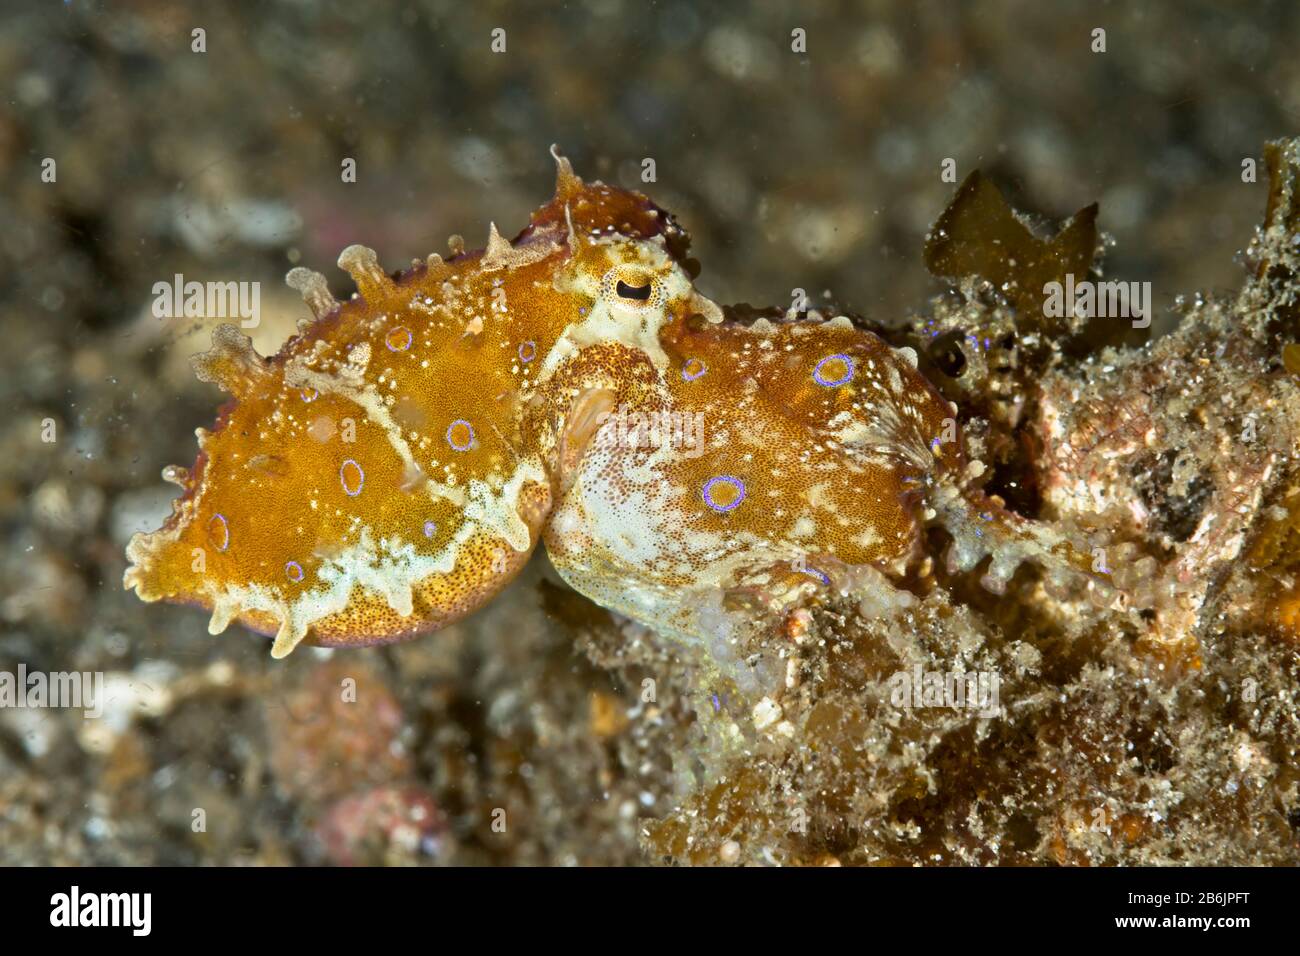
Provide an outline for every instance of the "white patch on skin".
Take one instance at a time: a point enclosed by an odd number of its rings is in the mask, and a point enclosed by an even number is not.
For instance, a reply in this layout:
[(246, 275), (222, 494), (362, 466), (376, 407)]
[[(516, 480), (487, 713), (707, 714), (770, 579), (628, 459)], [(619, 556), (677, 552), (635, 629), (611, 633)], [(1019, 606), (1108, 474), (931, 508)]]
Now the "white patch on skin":
[(809, 488), (806, 496), (808, 504), (815, 509), (820, 509), (829, 507), (833, 509), (834, 504), (828, 497), (829, 486), (824, 483), (819, 483)]
[(610, 245), (615, 266), (624, 265), (644, 268), (658, 285), (656, 300), (661, 303), (658, 307), (642, 306), (602, 294), (603, 278), (580, 268), (556, 279), (558, 291), (592, 300), (592, 305), (586, 314), (567, 326), (564, 333), (549, 351), (542, 362), (541, 377), (546, 379), (566, 360), (588, 346), (616, 342), (643, 351), (661, 372), (668, 370), (668, 360), (659, 343), (659, 333), (671, 316), (666, 304), (698, 297), (688, 277), (657, 242), (630, 241), (620, 237), (596, 239), (592, 245)]
[(372, 353), (370, 343), (365, 340), (356, 345), (349, 351), (347, 359), (348, 371), (359, 377), (363, 375), (370, 362)]
[[(565, 527), (575, 512), (579, 515), (583, 534), (604, 543), (613, 559), (631, 566), (648, 566), (673, 554), (675, 550), (666, 527), (682, 527), (683, 521), (674, 521), (667, 517), (679, 512), (684, 491), (662, 479), (660, 468), (672, 460), (674, 452), (666, 445), (659, 445), (637, 465), (631, 467), (626, 460), (631, 453), (618, 447), (616, 423), (611, 421), (602, 427), (584, 461), (583, 472), (569, 491), (557, 514)], [(621, 466), (616, 472), (620, 481), (631, 486), (631, 490), (611, 488), (605, 478), (607, 464), (617, 461)]]
[(464, 517), (502, 538), (517, 552), (526, 552), (533, 542), (528, 526), (519, 515), (518, 506), (524, 482), (545, 484), (548, 478), (539, 458), (534, 458), (520, 460), (513, 474), (496, 494), (488, 483), (474, 478), (469, 482), (469, 501), (463, 511)]
[(868, 527), (853, 539), (853, 543), (865, 551), (868, 551), (884, 541), (874, 528)]
[[(208, 632), (219, 634), (236, 615), (250, 611), (260, 611), (278, 618), (281, 623), (272, 648), (273, 657), (284, 658), (305, 638), (311, 624), (346, 609), (356, 584), (381, 595), (397, 613), (408, 617), (412, 612), (412, 589), (418, 581), (435, 573), (446, 573), (454, 564), (454, 542), (436, 556), (421, 556), (410, 544), (396, 545), (386, 539), (376, 544), (369, 529), (363, 527), (358, 541), (325, 562), (315, 573), (323, 585), (301, 591), (292, 601), (286, 598), (287, 586), (270, 587), (262, 584), (214, 586), (209, 593), (214, 605)], [(458, 538), (474, 530), (468, 523), (459, 530)]]
[(599, 541), (604, 542), (606, 548), (614, 558), (630, 566), (651, 566), (670, 553), (667, 549), (671, 542), (661, 529), (661, 522), (674, 506), (673, 498), (665, 487), (652, 490), (639, 490), (631, 492), (614, 507), (602, 495), (592, 494), (584, 496), (589, 523), (588, 530)]
[[(843, 445), (866, 445), (872, 437), (872, 429), (866, 422), (860, 419), (850, 421), (837, 431), (832, 433), (837, 441)], [(831, 425), (835, 424), (833, 419)]]
[(356, 541), (326, 560), (314, 573), (319, 586), (302, 589), (293, 600), (287, 600), (288, 585), (212, 585), (208, 592), (213, 604), (209, 633), (218, 634), (240, 613), (257, 610), (273, 615), (281, 621), (271, 653), (278, 659), (288, 655), (306, 636), (310, 625), (346, 609), (356, 585), (382, 596), (392, 610), (404, 618), (413, 615), (413, 589), (429, 576), (451, 574), (467, 541), (484, 534), (505, 540), (515, 551), (526, 552), (532, 543), (530, 531), (517, 512), (522, 486), (527, 481), (545, 481), (544, 472), (537, 460), (523, 461), (497, 494), (485, 482), (473, 481), (461, 523), (450, 541), (434, 555), (422, 554), (413, 543), (385, 537), (376, 542), (370, 529), (363, 526)]
[(355, 585), (383, 596), (391, 608), (404, 618), (413, 614), (413, 588), (429, 576), (451, 573), (462, 545), (482, 529), (472, 521), (464, 521), (451, 541), (434, 555), (422, 555), (411, 543), (382, 539), (377, 545), (369, 528), (363, 528), (357, 541), (325, 561), (314, 576), (322, 583), (312, 589), (305, 588), (292, 600), (286, 600), (287, 585), (213, 585), (208, 592), (213, 604), (209, 633), (220, 634), (234, 617), (248, 611), (262, 611), (279, 619), (280, 625), (272, 649), (273, 657), (284, 658), (303, 640), (312, 624), (347, 608)]
[(683, 532), (679, 539), (688, 553), (693, 554), (705, 554), (711, 552), (721, 552), (723, 543), (721, 536), (713, 532), (702, 531), (693, 529)]
[[(922, 469), (927, 469), (931, 466), (932, 453), (928, 447), (917, 442), (902, 440), (908, 433), (895, 406), (889, 402), (872, 403), (869, 414), (843, 429), (837, 437), (843, 446), (860, 460), (892, 467), (900, 457)], [(890, 368), (891, 375), (897, 376), (897, 370)]]

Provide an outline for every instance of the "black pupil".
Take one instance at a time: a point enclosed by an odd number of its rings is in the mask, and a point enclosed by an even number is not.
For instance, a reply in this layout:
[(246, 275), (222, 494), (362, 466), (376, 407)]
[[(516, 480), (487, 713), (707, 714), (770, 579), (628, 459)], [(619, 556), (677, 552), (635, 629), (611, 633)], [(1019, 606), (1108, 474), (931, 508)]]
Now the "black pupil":
[(651, 287), (649, 283), (642, 286), (631, 286), (619, 280), (616, 287), (616, 291), (619, 296), (627, 299), (640, 300), (644, 301), (649, 299), (651, 294)]

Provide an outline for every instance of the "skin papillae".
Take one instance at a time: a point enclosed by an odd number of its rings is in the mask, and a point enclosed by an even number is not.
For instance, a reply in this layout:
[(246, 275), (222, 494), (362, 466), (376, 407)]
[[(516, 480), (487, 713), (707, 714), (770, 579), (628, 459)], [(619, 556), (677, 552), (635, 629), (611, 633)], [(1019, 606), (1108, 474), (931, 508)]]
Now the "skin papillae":
[(210, 632), (219, 634), (232, 620), (275, 637), (272, 654), (281, 658), (303, 641), (332, 647), (399, 641), (442, 627), (482, 606), (516, 574), (541, 539), (557, 571), (578, 591), (671, 637), (706, 643), (715, 638), (717, 595), (761, 593), (765, 607), (786, 608), (824, 588), (850, 588), (864, 566), (897, 578), (925, 560), (922, 529), (937, 522), (952, 536), (948, 565), (964, 572), (991, 555), (984, 583), (997, 591), (1026, 559), (1061, 573), (1088, 572), (1084, 551), (1046, 527), (1019, 519), (979, 494), (978, 463), (966, 461), (953, 407), (924, 378), (910, 349), (896, 350), (842, 316), (790, 313), (783, 320), (733, 318), (695, 289), (685, 231), (644, 195), (597, 183), (583, 183), (559, 154), (556, 192), (512, 242), (491, 228), (486, 249), (418, 262), (394, 280), (366, 247), (351, 246), (339, 258), (358, 293), (340, 305), (317, 273), (295, 268), (287, 278), (315, 314), (275, 356), (261, 358), (233, 325), (215, 329), (212, 349), (194, 358), (196, 374), (233, 395), (212, 430), (198, 429), (200, 453), (192, 469), (169, 467), (163, 475), (184, 489), (162, 529), (131, 539), (124, 583), (143, 599), (197, 604), (211, 611)]

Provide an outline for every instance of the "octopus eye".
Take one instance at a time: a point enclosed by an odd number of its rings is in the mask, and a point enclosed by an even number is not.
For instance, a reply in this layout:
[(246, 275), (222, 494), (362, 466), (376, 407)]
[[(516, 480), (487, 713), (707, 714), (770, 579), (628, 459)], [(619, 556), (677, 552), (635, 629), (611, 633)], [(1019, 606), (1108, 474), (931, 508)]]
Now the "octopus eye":
[(658, 278), (652, 271), (634, 264), (621, 264), (613, 267), (605, 274), (601, 282), (601, 296), (613, 304), (624, 304), (639, 310), (661, 305), (662, 287)]
[(647, 282), (646, 284), (637, 286), (630, 285), (620, 280), (616, 285), (616, 292), (618, 296), (625, 299), (641, 301), (648, 301), (651, 295), (652, 289), (651, 283)]

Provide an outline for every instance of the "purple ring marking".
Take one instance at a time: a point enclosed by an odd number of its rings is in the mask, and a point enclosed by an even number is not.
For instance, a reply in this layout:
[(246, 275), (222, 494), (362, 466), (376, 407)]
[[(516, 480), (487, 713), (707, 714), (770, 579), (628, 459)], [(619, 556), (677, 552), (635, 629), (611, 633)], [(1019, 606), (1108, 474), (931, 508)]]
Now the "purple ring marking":
[[(339, 472), (342, 488), (349, 497), (354, 497), (359, 495), (364, 485), (365, 478), (363, 469), (355, 460), (348, 458), (342, 464)], [(355, 490), (350, 490), (349, 483), (346, 470), (350, 464), (355, 469), (358, 477), (355, 483)]]
[[(224, 552), (228, 549), (230, 542), (230, 534), (227, 520), (223, 514), (217, 513), (208, 521), (208, 536), (210, 541), (219, 552)], [(216, 529), (213, 523), (219, 523), (221, 544), (217, 544)]]
[(432, 539), (436, 533), (437, 529), (437, 526), (435, 522), (431, 520), (426, 520), (423, 525), (423, 533), (426, 538)]
[[(855, 366), (852, 359), (847, 355), (842, 353), (838, 353), (821, 358), (813, 372), (813, 378), (818, 384), (827, 387), (835, 387), (845, 384), (851, 380), (855, 371)], [(822, 375), (822, 369), (828, 362), (839, 360), (845, 364), (845, 374), (841, 378), (834, 380), (825, 379)]]
[(319, 397), (319, 393), (315, 388), (309, 387), (304, 387), (300, 392), (300, 396), (305, 403), (310, 403), (314, 401)]
[[(719, 513), (726, 513), (737, 507), (747, 497), (743, 482), (734, 476), (724, 475), (711, 477), (705, 484), (702, 492), (704, 501), (710, 508)], [(734, 489), (736, 493), (735, 498), (729, 503), (725, 505), (719, 504), (713, 500), (713, 488), (720, 483), (725, 484)]]
[(529, 340), (520, 344), (518, 348), (518, 355), (521, 361), (526, 364), (530, 362), (536, 357), (537, 351), (536, 342)]
[[(459, 419), (452, 422), (448, 427), (446, 434), (446, 441), (452, 449), (461, 452), (469, 450), (473, 446), (474, 440), (474, 431), (472, 425), (467, 421), (463, 419)], [(452, 439), (452, 433), (457, 425), (464, 425), (469, 434), (468, 438), (463, 444), (459, 445)]]
[(285, 567), (286, 574), (290, 581), (297, 583), (303, 581), (304, 573), (302, 567), (297, 561), (288, 561)]
[(695, 358), (688, 358), (683, 363), (681, 373), (683, 381), (694, 381), (703, 375), (707, 370), (707, 366), (701, 361)]
[(388, 349), (393, 352), (406, 351), (411, 347), (413, 339), (412, 334), (409, 329), (401, 326), (390, 331), (385, 337), (385, 342)]

